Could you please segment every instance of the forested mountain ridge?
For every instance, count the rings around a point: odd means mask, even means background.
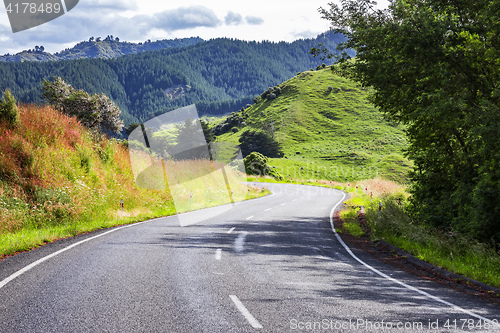
[[[177,39],[158,40],[153,42],[149,40],[139,43],[123,42],[117,37],[108,35],[105,39],[90,37],[88,41],[83,41],[70,48],[61,51],[54,54],[44,52],[45,48],[42,46],[35,46],[34,49],[24,50],[14,55],[6,54],[0,57],[0,62],[48,61],[69,60],[91,58],[105,58],[103,59],[116,58],[125,55],[174,47],[183,47],[193,45],[203,41],[203,39],[196,37]]]
[[[291,43],[285,42],[252,42],[223,38],[201,42],[187,47],[171,48],[125,56],[112,59],[83,59],[67,61],[0,63],[0,91],[9,88],[18,101],[37,103],[43,102],[41,95],[41,83],[58,75],[75,88],[84,90],[91,94],[103,93],[110,97],[120,108],[125,125],[136,122],[145,122],[156,115],[172,109],[196,103],[200,114],[221,114],[236,110],[253,102],[253,98],[269,87],[282,82],[302,71],[321,65],[321,61],[309,54],[310,49],[321,43],[330,49],[335,49],[336,45],[344,40],[343,36],[327,32],[314,39],[298,40]],[[183,93],[172,95],[171,91],[179,88]]]

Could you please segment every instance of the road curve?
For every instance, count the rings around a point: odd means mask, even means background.
[[[157,219],[134,225],[106,230],[54,243],[36,250],[8,258],[0,263],[0,332],[307,332],[423,332],[493,332],[498,330],[490,322],[500,320],[500,307],[393,269],[361,252],[347,248],[332,230],[330,222],[331,211],[345,198],[344,193],[332,189],[284,184],[265,184],[274,195],[224,207],[189,213],[182,216],[183,221],[193,221],[182,228],[176,216]]]

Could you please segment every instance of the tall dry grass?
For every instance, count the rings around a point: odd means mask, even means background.
[[[143,189],[136,185],[131,169],[127,147],[115,140],[102,137],[98,138],[80,125],[76,119],[63,115],[49,106],[19,105],[20,123],[17,128],[10,128],[5,124],[0,124],[0,255],[32,247],[51,240],[120,223],[126,223],[152,216],[174,214],[172,199],[168,192]],[[120,200],[124,200],[125,210],[132,213],[122,215],[134,218],[120,218],[116,213],[120,208]],[[22,240],[28,233],[33,240],[26,242]],[[44,236],[37,239],[37,231]]]

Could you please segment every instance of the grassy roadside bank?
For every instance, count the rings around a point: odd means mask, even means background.
[[[54,241],[102,229],[140,222],[145,220],[174,215],[177,213],[171,199],[163,205],[144,207],[138,206],[132,209],[124,209],[124,212],[119,208],[103,209],[90,215],[83,216],[69,224],[57,225],[48,224],[42,227],[27,227],[14,232],[0,234],[0,260],[8,256],[21,252],[28,251]],[[243,199],[238,199],[234,201],[248,200],[268,195],[269,191],[250,187],[250,193]],[[212,207],[218,205],[215,203],[204,208]]]
[[[451,232],[446,232],[429,227],[412,220],[405,211],[408,196],[402,187],[369,196],[365,191],[351,191],[351,199],[347,200],[339,216],[343,223],[342,229],[337,231],[357,237],[368,237],[375,242],[382,240],[397,247],[426,262],[449,271],[500,289],[500,256],[490,245],[478,242],[462,234]],[[360,206],[364,207],[366,223],[362,222],[359,215]]]
[[[104,228],[132,223],[152,218],[176,214],[180,202],[174,202],[171,191],[145,189],[136,185],[130,162],[128,149],[122,142],[92,135],[73,118],[67,117],[47,106],[19,105],[20,123],[13,127],[6,123],[0,123],[0,258],[37,247],[53,241]],[[200,179],[192,186],[206,189],[195,193],[195,198],[204,204],[192,206],[189,210],[204,208],[227,203],[227,188],[220,197],[214,194],[209,185],[203,183],[204,179]],[[267,194],[255,188],[247,189],[244,185],[233,181],[230,188],[241,195],[234,200],[244,200]],[[122,199],[124,204],[124,211],[119,207]]]

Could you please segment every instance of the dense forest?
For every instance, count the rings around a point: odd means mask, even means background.
[[[253,42],[222,38],[201,42],[187,47],[171,48],[125,56],[112,59],[84,59],[64,61],[34,62],[0,62],[0,90],[10,89],[16,99],[23,102],[42,103],[41,88],[43,80],[50,80],[57,75],[77,89],[82,89],[91,94],[102,93],[108,96],[120,107],[125,125],[132,123],[146,121],[158,114],[180,107],[196,103],[201,114],[221,114],[236,110],[252,102],[254,98],[269,87],[278,84],[302,71],[320,66],[322,61],[308,54],[311,48],[321,43],[330,49],[335,49],[337,44],[344,40],[342,35],[327,32],[314,39],[298,40],[291,43],[283,42]]]

